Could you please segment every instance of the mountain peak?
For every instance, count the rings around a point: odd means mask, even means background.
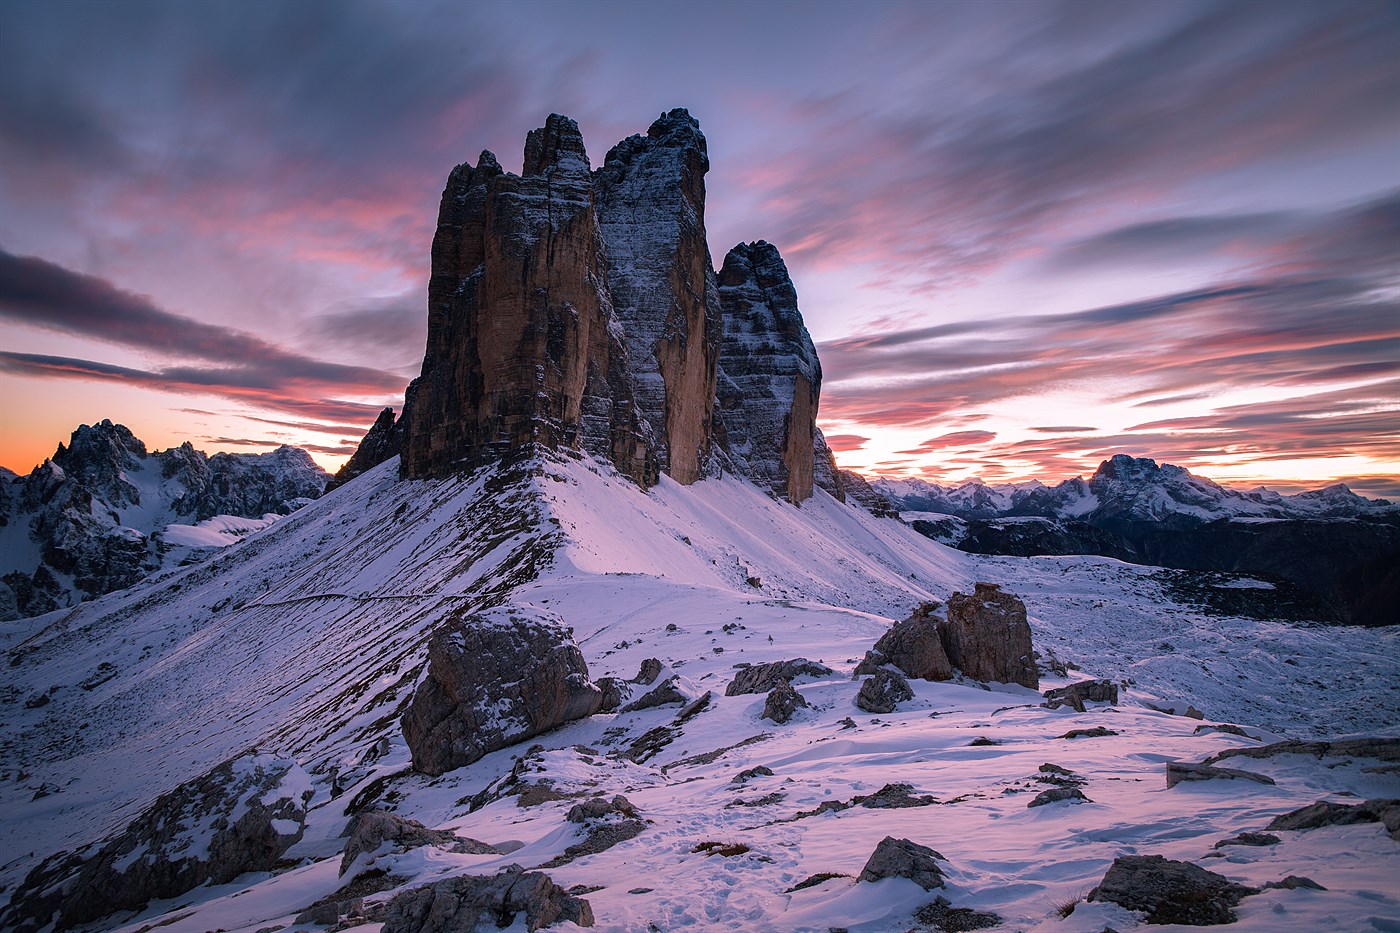
[[[576,171],[580,166],[585,173],[589,169],[588,158],[582,135],[577,123],[569,117],[554,113],[547,118],[545,126],[529,132],[525,142],[522,174],[526,177],[548,174],[557,167],[565,164]]]

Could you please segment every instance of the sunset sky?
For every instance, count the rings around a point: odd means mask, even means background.
[[[8,3],[0,4],[0,464],[27,473],[80,423],[119,420],[150,445],[253,452],[293,442],[334,470],[385,404],[397,406],[423,355],[428,260],[438,198],[449,169],[488,148],[518,172],[525,133],[556,111],[579,120],[595,167],[612,145],[678,105],[696,115],[710,143],[707,225],[715,265],[736,242],[766,238],[786,257],[825,370],[820,421],[844,466],[870,473],[1055,481],[1088,472],[1113,452],[1154,457],[1231,484],[1296,490],[1342,479],[1364,494],[1400,496],[1400,8],[1396,3],[504,3]]]

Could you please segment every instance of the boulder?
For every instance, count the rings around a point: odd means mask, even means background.
[[[457,876],[414,888],[396,895],[387,906],[382,933],[472,933],[510,926],[523,912],[526,930],[536,931],[560,922],[572,922],[581,927],[593,927],[594,917],[589,901],[570,895],[543,872],[527,872],[517,864],[494,876]]]
[[[1270,830],[1305,830],[1337,825],[1348,825],[1371,822],[1382,822],[1391,838],[1400,841],[1400,799],[1372,799],[1353,805],[1322,800],[1274,818],[1266,828]]]
[[[939,635],[938,628],[941,619],[937,613],[940,604],[929,601],[917,607],[909,617],[894,624],[876,643],[855,670],[855,676],[872,674],[883,665],[892,664],[910,678],[932,681],[945,681],[952,678],[953,668]]]
[[[1207,765],[1182,762],[1169,762],[1165,766],[1167,788],[1171,788],[1184,781],[1203,781],[1219,779],[1248,780],[1273,786],[1276,782],[1272,778],[1265,775],[1238,769],[1220,768]]]
[[[1249,846],[1260,847],[1278,844],[1281,840],[1278,836],[1268,833],[1247,831],[1236,836],[1221,840],[1215,843],[1213,848],[1218,849],[1228,846]]]
[[[543,610],[499,607],[455,621],[439,630],[429,641],[427,673],[400,721],[417,771],[435,776],[471,763],[491,752],[541,734],[567,722],[594,714],[602,703],[602,692],[589,681],[587,666],[566,625],[556,616]]]
[[[791,681],[801,676],[823,677],[835,673],[832,669],[822,664],[802,658],[750,665],[740,669],[726,688],[725,696],[764,693],[772,689],[781,681]]]
[[[1090,891],[1086,900],[1115,903],[1130,910],[1146,912],[1146,923],[1161,924],[1212,925],[1231,923],[1236,919],[1233,909],[1243,897],[1258,892],[1188,862],[1170,860],[1158,855],[1117,857],[1098,886]]]
[[[910,879],[927,891],[945,886],[943,874],[936,860],[945,860],[938,852],[906,839],[887,836],[877,845],[857,879],[861,882],[871,882],[894,877]]]
[[[353,817],[347,829],[348,839],[342,858],[340,874],[344,875],[361,854],[374,852],[387,842],[397,849],[409,849],[429,845],[447,848],[454,852],[468,854],[499,854],[500,850],[488,844],[459,836],[449,830],[431,830],[416,821],[383,811],[365,811]]]
[[[1119,701],[1119,687],[1110,680],[1099,679],[1082,681],[1062,687],[1046,690],[1043,695],[1046,699],[1046,706],[1053,709],[1064,704],[1080,712],[1085,712],[1085,702],[1099,702],[1115,704]]]
[[[949,661],[968,677],[976,680],[1018,684],[1037,689],[1039,684],[1024,603],[1014,595],[1001,592],[998,585],[978,582],[972,595],[955,593],[948,601],[946,618],[938,622],[938,631]]]
[[[292,760],[250,752],[224,762],[207,773],[165,794],[90,855],[61,853],[42,862],[21,882],[0,922],[0,928],[28,933],[53,923],[58,930],[89,923],[116,911],[143,909],[150,900],[176,897],[202,884],[223,884],[247,871],[270,871],[287,849],[301,838],[312,790],[310,777]]]
[[[889,713],[894,711],[898,703],[913,699],[914,694],[906,679],[898,673],[887,669],[881,668],[863,682],[858,692],[855,703],[858,708],[873,713]]]
[[[571,807],[566,816],[566,820],[575,823],[584,823],[591,820],[603,819],[613,815],[635,819],[640,814],[625,796],[615,795],[611,798],[599,796],[587,799]]]
[[[786,724],[798,709],[806,708],[810,705],[792,686],[787,680],[780,680],[769,693],[766,699],[763,713],[761,718],[768,719],[778,724]]]
[[[1067,800],[1072,803],[1085,803],[1093,802],[1076,787],[1068,786],[1061,786],[1049,789],[1039,793],[1027,806],[1033,808]]]
[[[683,704],[689,702],[695,695],[688,682],[683,682],[679,675],[672,675],[661,682],[637,699],[629,703],[620,710],[621,713],[629,713],[675,703]]]

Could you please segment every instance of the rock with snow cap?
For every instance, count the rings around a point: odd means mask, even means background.
[[[413,888],[397,895],[389,902],[382,933],[481,933],[512,925],[522,913],[526,931],[535,931],[563,922],[571,922],[581,927],[592,927],[595,921],[588,901],[570,895],[543,872],[527,872],[517,864],[494,876],[457,876]]]
[[[505,606],[465,617],[439,630],[429,642],[427,671],[401,720],[415,769],[435,776],[476,761],[488,753],[541,734],[567,722],[594,714],[602,703],[602,692],[589,680],[587,666],[568,629],[557,616],[544,611]]]
[[[947,604],[946,617],[938,622],[938,631],[949,661],[965,675],[976,680],[1018,684],[1032,688],[1038,688],[1038,677],[1024,603],[1012,594],[1001,592],[999,585],[978,582],[972,594],[953,593]]]
[[[894,624],[875,644],[855,670],[855,676],[870,675],[884,665],[893,665],[910,678],[932,681],[946,681],[953,677],[953,668],[939,635],[938,625],[942,621],[937,601],[919,604],[909,617]]]

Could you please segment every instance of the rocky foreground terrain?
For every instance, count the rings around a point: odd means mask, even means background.
[[[1341,484],[1287,497],[1265,489],[1242,491],[1224,487],[1174,465],[1119,454],[1103,462],[1089,479],[1075,478],[1049,488],[1037,482],[989,486],[976,481],[948,487],[918,479],[877,479],[871,487],[920,532],[968,552],[1028,556],[1052,554],[1094,554],[1137,563],[1191,570],[1262,574],[1303,590],[1310,603],[1307,618],[1372,626],[1395,625],[1400,596],[1400,505],[1360,497]]]
[[[703,243],[704,136],[685,111],[671,111],[592,170],[575,124],[557,114],[527,139],[522,176],[503,172],[490,152],[449,176],[434,244],[427,355],[401,414],[381,417],[331,492],[210,558],[61,612],[0,625],[7,666],[0,709],[0,927],[17,930],[452,932],[498,930],[710,931],[1099,930],[1223,923],[1255,931],[1400,927],[1400,629],[1305,625],[1200,608],[1203,589],[1258,607],[1274,584],[1238,574],[1191,575],[1091,556],[1025,558],[968,554],[919,535],[859,478],[838,472],[816,428],[820,372],[780,255],[762,241],[734,248],[716,276]]]
[[[261,528],[319,496],[330,479],[304,451],[287,445],[266,454],[216,454],[210,457],[186,443],[170,450],[152,452],[124,426],[105,420],[93,425],[81,425],[53,455],[23,478],[0,468],[0,621],[42,614],[130,586],[156,570],[199,558]]]

